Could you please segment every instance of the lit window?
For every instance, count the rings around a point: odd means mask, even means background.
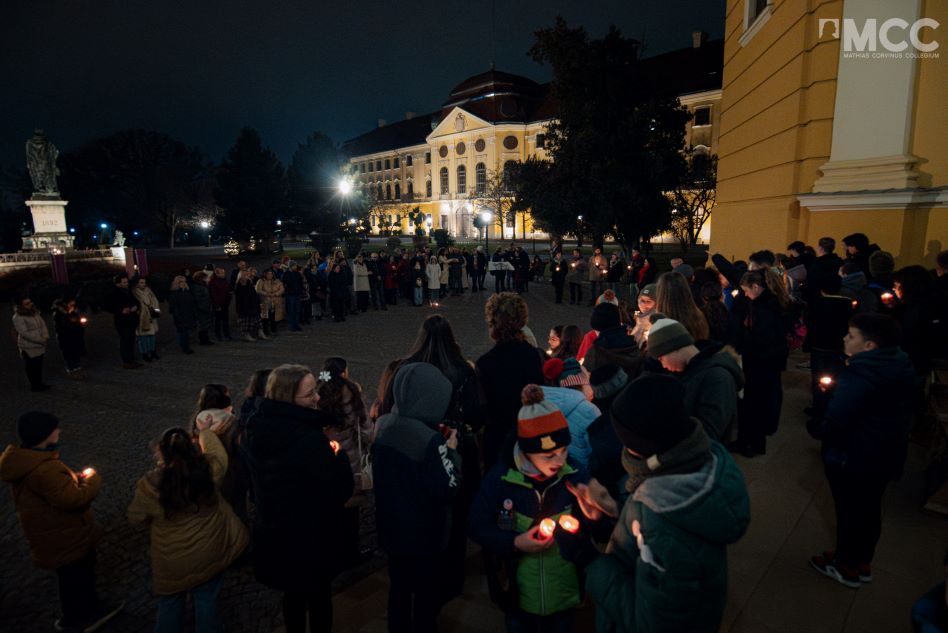
[[[485,163],[477,163],[475,172],[476,182],[476,191],[478,194],[482,194],[486,192],[487,183]]]
[[[463,164],[457,167],[457,194],[466,194],[466,168]]]
[[[426,180],[426,197],[431,199],[432,195],[432,183],[429,179],[427,182]]]
[[[449,173],[447,167],[442,167],[440,170],[440,190],[442,195],[449,193]]]

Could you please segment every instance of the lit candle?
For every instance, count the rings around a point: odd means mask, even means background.
[[[81,325],[85,326],[88,322],[88,319],[85,317],[80,317],[79,321]]]
[[[740,293],[739,290],[735,289],[733,291],[732,289],[731,295],[733,298],[737,298]]]
[[[338,441],[332,440],[329,443],[329,444],[334,453],[334,454],[338,454],[340,449],[340,445]]]
[[[881,299],[885,302],[891,302],[894,297],[894,295],[890,292],[883,292],[881,295]]]
[[[858,301],[856,300],[852,300],[851,304],[853,309],[856,309],[858,306]]]
[[[576,264],[575,263],[571,263],[571,267],[575,268]]]
[[[540,523],[538,533],[541,537],[541,541],[550,538],[553,534],[556,526],[556,522],[550,518],[544,518]]]
[[[825,375],[819,378],[819,382],[822,386],[827,387],[831,386],[833,383],[833,379],[830,375]]]
[[[559,519],[559,526],[564,530],[572,534],[576,533],[579,529],[579,521],[574,517],[570,515],[562,515]]]
[[[92,477],[91,476],[95,475],[96,471],[91,467],[86,467],[81,473],[84,478]]]

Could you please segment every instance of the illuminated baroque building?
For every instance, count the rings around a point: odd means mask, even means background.
[[[407,212],[417,205],[426,216],[432,229],[445,228],[455,237],[474,238],[480,233],[473,224],[477,210],[470,194],[485,186],[491,177],[503,178],[506,166],[534,155],[545,159],[544,138],[546,127],[557,115],[549,84],[538,84],[528,78],[491,69],[463,81],[453,88],[439,110],[421,116],[406,112],[406,120],[390,124],[380,120],[378,128],[344,143],[357,193],[383,202],[382,221],[392,221],[396,232],[410,233]],[[692,47],[648,58],[649,71],[663,78],[680,96],[680,102],[695,114],[687,125],[685,142],[701,152],[716,153],[719,122],[723,41],[707,42],[704,33],[694,33]],[[522,216],[518,215],[515,226],[505,226],[505,236],[523,235]],[[544,233],[534,232],[529,216],[526,220],[527,236],[540,237]],[[490,237],[500,237],[499,226],[492,223]],[[376,234],[382,226],[376,215],[371,220]]]
[[[942,0],[840,0],[821,2],[796,2],[788,0],[727,0],[717,194],[710,248],[729,257],[743,258],[761,247],[780,251],[797,239],[813,245],[822,235],[838,239],[859,231],[895,255],[898,266],[919,263],[932,267],[935,253],[948,246],[948,118],[945,114],[948,80],[944,25],[948,24],[948,4]]]

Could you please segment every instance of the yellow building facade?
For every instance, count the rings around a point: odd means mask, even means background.
[[[407,113],[405,120],[390,124],[379,120],[379,128],[343,143],[343,150],[347,153],[355,192],[373,202],[376,209],[370,220],[374,234],[390,227],[397,233],[412,234],[407,212],[418,206],[432,229],[444,228],[455,238],[470,239],[484,235],[473,220],[487,209],[471,195],[495,178],[503,178],[505,167],[533,156],[547,158],[544,139],[548,125],[556,119],[556,105],[548,84],[538,84],[527,78],[492,70],[465,80],[453,88],[440,110],[422,115]],[[695,116],[686,126],[686,144],[708,154],[716,152],[720,122],[720,73],[723,42],[707,42],[703,34],[694,34],[693,47],[646,59],[661,73],[675,78],[680,89],[680,100]],[[490,222],[489,238],[548,237],[534,227],[528,214],[517,214],[513,224],[501,227],[499,221]]]
[[[948,60],[938,44],[937,24],[948,24],[948,3],[937,0],[728,0],[720,126],[717,200],[711,234],[711,251],[744,260],[751,251],[766,248],[781,252],[795,239],[814,245],[823,235],[839,239],[859,231],[894,255],[899,266],[918,263],[932,266],[935,254],[948,244],[948,115]]]

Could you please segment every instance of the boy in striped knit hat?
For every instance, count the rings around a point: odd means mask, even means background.
[[[614,509],[592,501],[587,472],[567,455],[571,437],[565,416],[554,404],[544,399],[543,390],[538,385],[529,385],[523,389],[515,442],[508,442],[497,463],[485,476],[469,516],[469,533],[472,539],[484,547],[488,563],[488,580],[491,597],[505,611],[508,631],[571,631],[574,608],[580,601],[580,581],[576,565],[571,560],[577,551],[590,547],[592,524]]]

